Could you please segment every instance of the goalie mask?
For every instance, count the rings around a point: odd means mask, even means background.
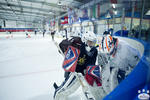
[[[103,53],[111,55],[115,49],[116,45],[116,40],[118,40],[109,35],[103,37],[100,45],[99,44],[100,52]]]

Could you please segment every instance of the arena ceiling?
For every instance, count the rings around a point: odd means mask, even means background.
[[[108,10],[112,10],[112,2],[113,2],[117,1],[115,9],[119,13],[123,12],[122,11],[121,8],[126,8],[126,11],[131,12],[132,6],[132,1],[135,1],[136,7],[139,12],[141,11],[142,7],[142,1],[144,1],[144,0],[0,0],[0,19],[9,20],[19,21],[30,22],[38,23],[47,20],[60,16],[63,16],[67,14],[67,8],[80,9],[86,7],[91,3],[94,5],[94,3],[92,2],[98,3],[96,2],[100,3],[101,7],[101,9],[105,9],[100,13],[103,14],[107,13]],[[144,12],[145,14],[149,9],[150,11],[150,2],[149,0],[145,0],[145,9]]]

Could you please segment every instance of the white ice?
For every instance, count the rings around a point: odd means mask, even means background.
[[[50,36],[46,35],[43,39],[42,35],[34,36],[34,35],[30,38],[26,38],[25,35],[14,35],[13,38],[7,37],[7,35],[1,35],[0,33],[0,100],[53,100],[53,96],[54,92],[53,83],[55,82],[59,84],[59,86],[64,79],[64,71],[62,68],[63,57],[60,55]],[[80,88],[77,92],[69,97],[69,100],[80,100],[81,91]],[[56,38],[56,41],[61,41],[61,38]]]

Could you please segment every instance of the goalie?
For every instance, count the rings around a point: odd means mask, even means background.
[[[111,92],[119,83],[127,77],[127,76],[132,70],[136,65],[140,58],[140,53],[125,41],[119,39],[111,36],[109,35],[107,35],[103,37],[101,43],[99,47],[100,51],[98,55],[98,62],[102,67],[102,87],[105,93],[105,95],[104,96]]]
[[[69,40],[63,40],[59,45],[61,49],[65,55],[64,64],[63,62],[63,67],[65,71],[65,79],[63,83],[59,86],[58,87],[56,83],[54,83],[55,90],[54,97],[55,100],[64,100],[68,97],[67,96],[75,92],[75,89],[76,91],[81,84],[86,98],[92,100],[96,100],[87,88],[84,88],[89,86],[90,85],[88,84],[93,85],[95,81],[97,85],[101,87],[101,83],[99,78],[100,76],[100,67],[98,66],[92,66],[90,65],[95,65],[97,54],[98,52],[95,46],[96,41],[96,37],[94,33],[92,32],[88,32],[84,34],[83,33],[82,41],[80,37],[74,37]],[[98,73],[96,73],[94,71],[95,69],[98,70]],[[95,73],[95,77],[93,74],[92,76],[92,70],[94,74]],[[86,82],[85,80],[86,78]]]

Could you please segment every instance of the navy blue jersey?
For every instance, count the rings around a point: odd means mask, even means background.
[[[83,74],[84,76],[84,68],[85,70],[87,66],[91,65],[95,65],[96,59],[98,52],[96,48],[97,47],[92,47],[90,51],[89,52],[84,48],[86,47],[85,43],[82,43],[80,49],[80,53],[77,64],[76,71],[77,72],[79,72]]]
[[[76,71],[77,72],[79,72],[83,74],[84,76],[84,68],[85,70],[87,66],[91,65],[95,65],[96,59],[98,52],[96,48],[96,47],[91,48],[91,50],[89,52],[85,49],[86,45],[86,44],[82,42],[80,37],[73,37],[73,38],[69,40],[70,39],[66,39],[62,41],[59,45],[63,53],[67,50],[68,46],[70,45],[76,48],[80,49],[80,53],[77,64]]]

